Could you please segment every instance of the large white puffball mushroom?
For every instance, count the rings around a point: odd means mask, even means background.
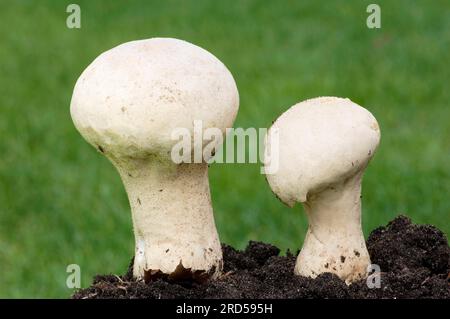
[[[347,99],[334,97],[321,97],[304,101],[295,105],[280,116],[269,130],[266,139],[266,149],[274,149],[271,143],[278,142],[279,152],[279,167],[276,172],[266,175],[270,187],[280,200],[291,207],[298,202],[303,204],[309,221],[309,226],[303,247],[298,257],[295,268],[296,274],[313,278],[324,272],[333,272],[348,283],[364,278],[370,261],[361,227],[361,183],[364,170],[377,149],[380,139],[380,131],[377,121],[369,111]],[[270,138],[277,131],[279,140]]]
[[[175,163],[171,157],[171,149],[178,141],[172,135],[175,129],[186,128],[193,136],[194,121],[201,121],[203,130],[210,128],[219,128],[224,135],[226,128],[231,127],[237,114],[239,102],[238,91],[233,77],[227,68],[212,54],[197,46],[182,40],[167,38],[153,38],[125,43],[103,53],[94,60],[83,72],[75,85],[70,108],[74,124],[84,138],[107,157],[116,167],[124,183],[131,207],[136,246],[133,273],[136,278],[151,279],[160,276],[169,276],[175,279],[189,277],[200,280],[217,276],[222,268],[222,252],[214,221],[208,180],[207,159],[197,163]]]

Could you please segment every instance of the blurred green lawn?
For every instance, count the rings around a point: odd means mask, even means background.
[[[386,223],[401,212],[411,216],[415,222],[433,224],[450,234],[450,191],[450,3],[446,1],[377,1],[382,10],[382,29],[372,31],[366,27],[366,6],[373,1],[107,1],[77,1],[82,11],[82,28],[74,31],[66,27],[66,6],[73,1],[1,1],[0,9],[0,297],[67,297],[73,292],[65,286],[67,265],[74,263],[81,265],[83,286],[87,286],[95,273],[124,273],[133,252],[133,236],[127,198],[118,175],[111,164],[84,141],[74,128],[69,113],[69,104],[73,87],[82,70],[101,52],[127,41],[153,37],[176,37],[192,42],[210,51],[227,65],[237,81],[241,100],[236,127],[268,127],[272,120],[292,105],[307,98],[326,95],[348,97],[369,109],[378,119],[382,132],[382,143],[366,174],[363,187],[363,224],[366,236],[373,228]],[[274,197],[259,170],[260,165],[238,165],[216,164],[209,169],[216,220],[221,240],[242,249],[250,239],[274,243],[284,249],[299,249],[308,224],[301,208],[289,209]]]

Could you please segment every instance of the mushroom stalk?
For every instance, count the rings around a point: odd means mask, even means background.
[[[137,162],[132,169],[117,166],[127,192],[132,212],[132,218],[136,243],[133,275],[137,278],[146,278],[159,272],[170,274],[182,269],[201,270],[208,270],[214,274],[221,269],[222,257],[221,247],[215,225],[211,203],[208,175],[207,164],[184,164],[180,165],[170,164],[164,166],[156,165],[151,162]]]
[[[329,187],[320,192],[311,194],[303,205],[308,217],[309,225],[303,247],[297,259],[295,274],[304,276],[315,275],[324,272],[338,272],[347,283],[363,278],[366,274],[366,268],[370,261],[361,227],[361,188],[362,172],[339,184]]]

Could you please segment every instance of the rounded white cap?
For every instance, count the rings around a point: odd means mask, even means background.
[[[103,53],[92,62],[81,75],[75,86],[71,103],[71,115],[76,127],[88,142],[113,157],[136,157],[141,158],[149,156],[164,158],[170,157],[170,150],[177,141],[170,138],[174,128],[188,128],[192,133],[194,120],[202,120],[203,129],[215,126],[224,132],[226,127],[231,127],[237,114],[239,102],[238,92],[234,79],[229,71],[215,56],[203,49],[185,41],[169,38],[154,38],[125,43]]]
[[[308,194],[319,191],[353,176],[365,168],[378,146],[380,139],[380,131],[377,121],[369,111],[347,99],[334,97],[319,97],[296,104],[280,116],[274,123],[268,133],[266,148],[273,149],[271,135],[277,128],[280,139],[274,141],[279,143],[279,168],[274,174],[267,174],[267,179],[274,193],[286,204],[292,207],[297,202],[303,202],[307,201]],[[272,157],[277,155],[272,153]]]

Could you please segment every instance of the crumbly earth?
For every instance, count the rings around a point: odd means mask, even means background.
[[[367,245],[373,263],[379,265],[381,270],[381,288],[369,289],[365,280],[348,286],[336,276],[327,272],[314,279],[295,276],[293,273],[296,257],[288,251],[285,256],[279,256],[280,250],[273,245],[250,241],[245,251],[238,251],[227,245],[223,244],[224,266],[223,275],[217,280],[202,284],[187,282],[172,282],[161,278],[148,283],[132,280],[132,265],[124,276],[108,275],[97,275],[89,288],[80,290],[73,295],[75,299],[98,298],[303,298],[443,298],[450,299],[450,248],[444,234],[434,226],[413,224],[410,219],[400,215],[386,226],[375,229],[368,238]]]

